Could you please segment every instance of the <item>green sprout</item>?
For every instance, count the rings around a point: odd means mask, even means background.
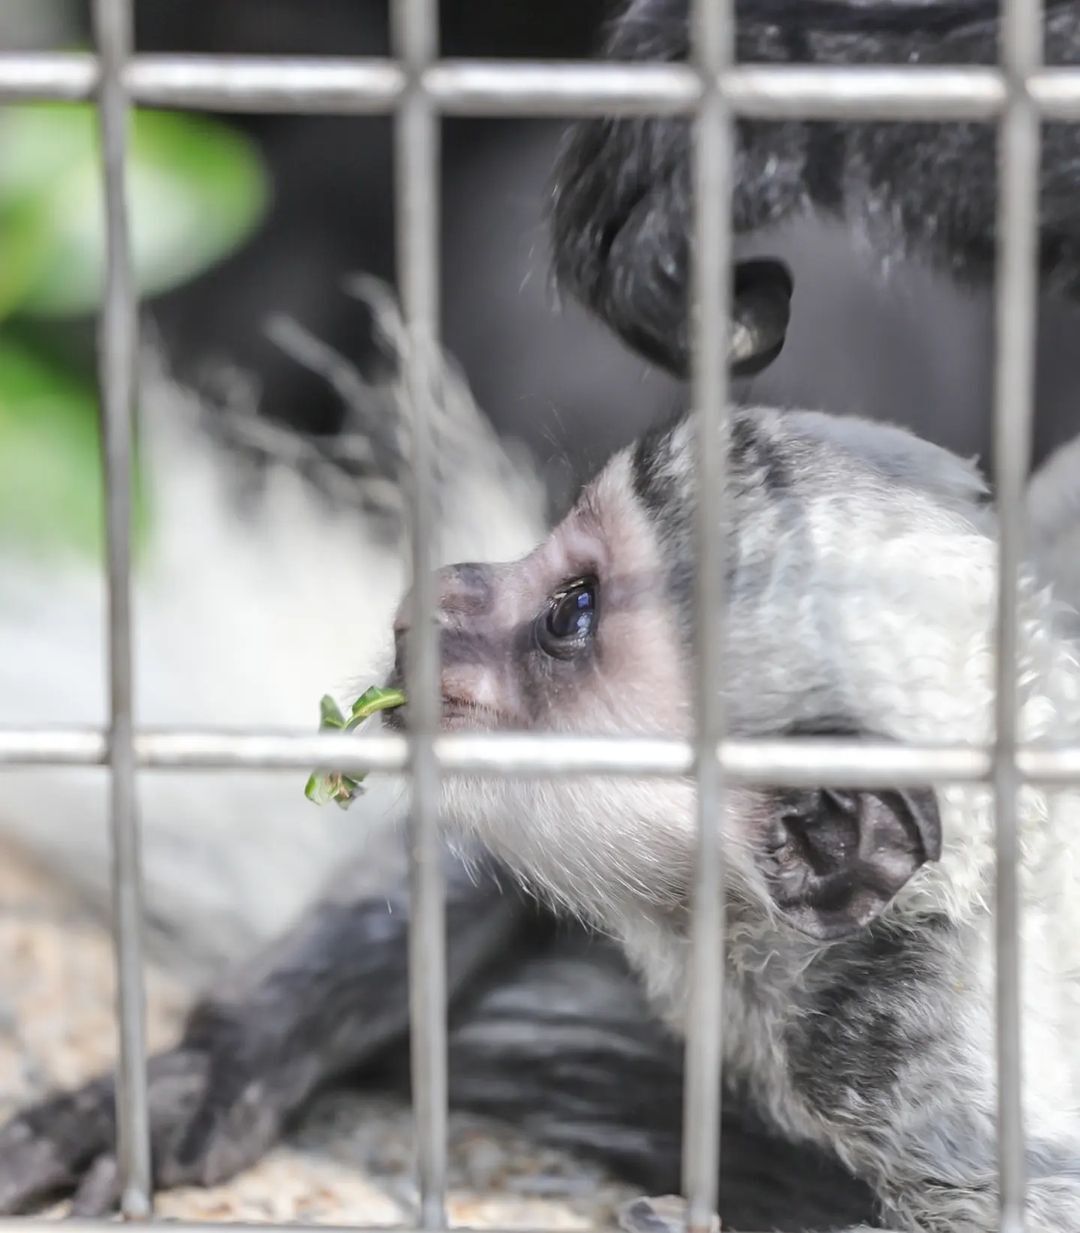
[[[405,704],[406,698],[400,689],[371,687],[353,702],[349,718],[345,717],[331,695],[325,695],[320,701],[320,731],[336,730],[350,732],[379,711],[398,708]],[[363,791],[362,782],[367,773],[351,776],[339,772],[316,770],[308,779],[305,789],[306,798],[320,806],[334,800],[342,809],[347,809],[355,797]]]

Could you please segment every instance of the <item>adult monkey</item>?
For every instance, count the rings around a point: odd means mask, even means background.
[[[986,283],[993,273],[997,190],[996,135],[993,123],[741,121],[737,121],[732,210],[735,231],[748,234],[810,212],[838,219],[882,262],[915,253],[967,283]],[[555,169],[552,212],[556,274],[564,291],[584,303],[634,348],[668,370],[685,376],[689,354],[687,298],[692,211],[690,122],[686,118],[588,119],[572,127]],[[737,0],[736,57],[743,63],[995,65],[1001,22],[997,0],[955,0],[869,4],[838,0]],[[1044,284],[1075,298],[1080,286],[1080,212],[1076,204],[1080,134],[1072,124],[1048,124],[1043,137],[1038,251]],[[610,27],[604,54],[613,60],[677,62],[690,51],[689,0],[630,0]],[[1051,65],[1080,64],[1080,8],[1074,0],[1046,0],[1045,55]]]

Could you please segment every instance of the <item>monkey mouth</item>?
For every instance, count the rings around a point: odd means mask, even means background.
[[[499,715],[493,708],[456,695],[444,695],[442,701],[441,729],[446,730],[474,730],[491,731],[499,726]]]
[[[441,704],[440,731],[491,731],[502,726],[499,713],[493,708],[458,695],[443,695]],[[406,733],[409,728],[409,705],[405,705],[383,713],[383,723],[396,732]]]

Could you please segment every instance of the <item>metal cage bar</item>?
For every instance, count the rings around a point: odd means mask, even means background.
[[[999,126],[1000,149],[995,344],[994,438],[999,524],[999,559],[995,712],[996,742],[993,779],[996,839],[996,1029],[998,1096],[998,1155],[1002,1233],[1021,1233],[1024,1227],[1025,1153],[1022,1104],[1021,957],[1019,872],[1018,679],[1021,620],[1019,601],[1025,515],[1024,492],[1031,458],[1037,280],[1037,240],[1041,120],[1027,92],[1026,79],[1042,60],[1042,0],[1003,0],[1001,57],[1007,84],[1006,108]]]
[[[722,771],[732,782],[780,787],[874,787],[887,780],[898,787],[942,783],[988,783],[993,773],[993,747],[897,745],[843,740],[800,740],[797,744],[780,740],[723,740],[717,749]],[[456,734],[435,737],[434,748],[443,773],[526,774],[554,778],[596,774],[667,777],[691,774],[694,764],[694,747],[685,741],[663,738],[629,738]],[[144,728],[133,734],[137,767],[221,769],[304,769],[314,764],[333,765],[347,772],[365,771],[398,772],[407,766],[407,742],[390,734],[353,742],[333,734],[269,731],[234,732],[184,728],[165,730]],[[108,735],[96,728],[0,729],[0,767],[104,765],[107,761]],[[1080,784],[1080,748],[1019,747],[1016,770],[1021,782],[1047,787]]]
[[[688,1203],[687,1224],[691,1233],[707,1233],[717,1205],[720,1128],[724,928],[721,829],[723,779],[717,744],[725,729],[721,682],[723,630],[721,621],[727,541],[725,496],[729,429],[726,347],[716,342],[728,334],[731,230],[731,169],[732,117],[719,83],[734,54],[734,11],[730,0],[697,0],[691,6],[693,60],[702,78],[702,98],[693,126],[694,243],[692,300],[693,328],[691,395],[696,417],[696,653],[697,676],[694,772],[697,786],[697,861],[694,875],[684,1093],[683,1187]]]
[[[438,628],[435,621],[437,597],[431,567],[431,544],[434,531],[433,452],[428,409],[432,393],[430,360],[439,328],[439,118],[419,84],[421,75],[438,53],[438,6],[435,0],[394,0],[391,11],[393,36],[406,81],[395,119],[398,270],[407,341],[404,376],[410,410],[411,457],[404,476],[410,496],[412,581],[408,671],[411,775],[409,972],[413,1111],[416,1131],[420,1222],[429,1229],[444,1229],[447,1153],[447,1026],[445,904],[438,825],[439,771],[433,743],[440,716]]]
[[[443,901],[434,832],[440,773],[698,775],[700,819],[716,816],[722,783],[861,786],[982,781],[993,786],[997,807],[998,1030],[1002,1228],[1013,1233],[1022,1227],[1024,1145],[1021,1112],[1016,805],[1021,784],[1080,785],[1080,749],[1021,748],[1017,728],[1018,577],[1023,543],[1022,491],[1030,458],[1039,120],[1080,120],[1080,70],[1041,67],[1042,6],[1034,0],[1005,0],[1000,67],[733,65],[730,1],[698,0],[693,63],[659,65],[439,60],[434,0],[394,0],[396,59],[132,55],[129,0],[95,0],[97,54],[0,54],[0,100],[98,100],[102,124],[108,255],[101,343],[108,547],[110,723],[108,729],[0,729],[0,766],[108,764],[111,768],[121,1066],[118,1123],[127,1215],[150,1210],[141,972],[141,900],[134,784],[137,767],[306,767],[314,763],[411,772],[415,796],[412,860],[415,919],[410,957],[422,1228],[444,1229],[446,1071]],[[716,639],[700,639],[701,691],[695,742],[492,735],[439,737],[435,732],[438,647],[430,620],[436,600],[427,567],[430,449],[423,407],[431,389],[426,361],[438,332],[438,116],[632,115],[659,112],[692,115],[696,125],[695,405],[702,411],[699,519],[703,554],[699,601],[700,626],[714,630],[719,605],[727,376],[714,341],[725,330],[730,219],[727,201],[732,117],[831,119],[998,121],[1001,144],[995,429],[1001,536],[995,743],[987,747],[897,747],[841,741],[732,741],[723,738]],[[415,577],[412,679],[413,738],[379,737],[360,742],[298,733],[135,730],[131,713],[130,458],[136,324],[124,190],[125,115],[130,102],[217,110],[394,114],[397,127],[399,263],[409,346],[404,377],[413,410],[411,543]],[[719,842],[714,827],[704,827],[695,891],[694,996],[688,1043],[685,1179],[694,1229],[704,1228],[715,1203],[721,973],[715,958],[722,928]]]
[[[139,104],[231,111],[324,114],[393,112],[405,92],[406,76],[398,61],[377,58],[172,55],[133,55],[120,74],[128,97]],[[1000,69],[975,66],[902,66],[734,65],[724,71],[718,86],[736,114],[762,118],[926,120],[981,120],[1000,116],[1008,100],[1008,81]],[[436,107],[447,114],[501,116],[692,113],[701,105],[702,76],[686,65],[476,60],[459,59],[434,61],[420,74],[419,87]],[[0,102],[27,100],[85,101],[94,98],[100,67],[97,57],[82,53],[0,53]],[[1027,93],[1045,120],[1080,120],[1080,71],[1067,68],[1039,68],[1027,76]]]
[[[135,777],[131,589],[131,465],[137,341],[137,310],[126,194],[126,157],[129,105],[122,80],[123,65],[130,52],[133,25],[130,0],[95,0],[93,16],[101,64],[98,97],[104,177],[106,229],[106,270],[99,344],[107,550],[107,652],[110,719],[107,756],[110,768],[113,916],[116,954],[119,1069],[116,1095],[117,1153],[122,1192],[121,1209],[129,1217],[148,1216],[152,1205],[146,1048],[143,949],[143,903]]]

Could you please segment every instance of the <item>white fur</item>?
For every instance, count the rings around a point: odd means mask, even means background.
[[[406,581],[401,551],[384,543],[355,511],[337,512],[287,465],[274,466],[254,509],[241,514],[235,503],[235,463],[204,431],[192,399],[150,363],[144,388],[142,426],[153,515],[152,539],[135,575],[137,723],[148,726],[316,729],[320,694],[348,695],[382,679],[390,658],[390,622]],[[202,970],[247,952],[299,913],[343,859],[362,850],[374,827],[401,815],[400,786],[386,776],[372,776],[366,795],[347,812],[314,806],[303,797],[304,772],[155,772],[139,774],[148,913],[159,945],[172,961]],[[82,558],[40,560],[0,540],[0,725],[100,725],[106,720],[103,584],[99,570]],[[542,490],[536,477],[506,455],[453,373],[446,372],[441,390],[443,425],[469,441],[463,464],[448,469],[436,556],[443,560],[514,556],[543,535]],[[100,905],[105,902],[108,853],[105,772],[99,769],[6,770],[0,780],[0,833],[28,847]]]

